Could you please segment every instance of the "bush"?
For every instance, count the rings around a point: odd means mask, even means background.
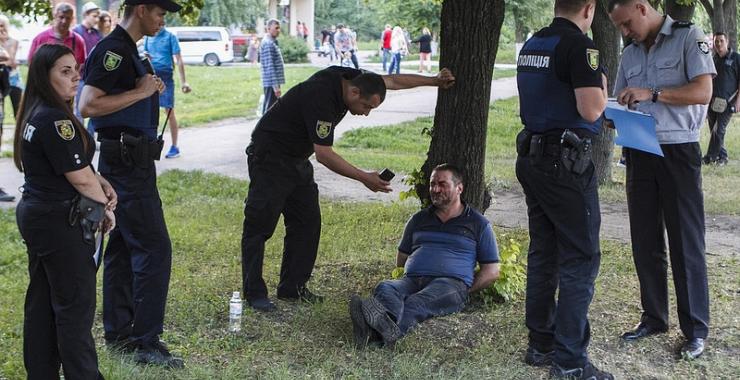
[[[521,243],[507,234],[502,234],[499,238],[500,272],[499,279],[488,288],[481,291],[480,295],[486,304],[493,302],[505,302],[513,300],[525,289],[526,281],[526,273],[525,266],[522,259]]]
[[[303,39],[290,36],[279,36],[278,41],[283,57],[284,63],[304,63],[309,61],[307,55],[309,53],[309,49],[306,43]]]

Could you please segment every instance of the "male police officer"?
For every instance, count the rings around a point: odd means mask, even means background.
[[[158,93],[164,89],[161,81],[140,61],[135,42],[145,35],[153,36],[163,27],[166,11],[178,11],[180,6],[168,0],[126,0],[123,21],[113,32],[99,43],[89,57],[80,105],[83,116],[90,117],[101,142],[99,169],[112,184],[119,196],[119,205],[116,210],[117,228],[111,232],[105,255],[103,314],[106,343],[127,352],[136,349],[137,361],[173,367],[182,367],[182,360],[171,355],[159,338],[162,331],[171,266],[171,244],[165,223],[157,188],[154,160],[159,159],[162,143],[156,136],[158,120]]]
[[[594,43],[584,33],[590,28],[596,7],[596,0],[555,0],[555,18],[550,25],[536,33],[523,47],[518,59],[517,78],[520,97],[521,118],[525,128],[517,138],[518,155],[516,173],[525,193],[528,207],[530,240],[526,297],[526,324],[529,330],[529,346],[525,355],[525,363],[535,366],[551,365],[551,376],[581,379],[613,379],[612,375],[597,368],[590,362],[586,352],[590,335],[587,313],[594,291],[594,283],[600,264],[599,230],[600,218],[596,178],[591,160],[591,138],[600,130],[600,117],[606,105],[606,79],[600,66]],[[554,296],[559,287],[557,302]]]
[[[386,89],[401,89],[422,86],[436,86],[447,88],[454,84],[454,76],[445,68],[435,77],[412,75],[395,75],[383,76],[350,68],[333,66],[318,72],[305,81],[295,86],[277,101],[258,122],[247,150],[250,181],[248,196],[245,203],[245,216],[242,240],[242,263],[244,294],[250,306],[260,311],[272,311],[276,306],[267,298],[267,288],[262,276],[265,241],[272,236],[281,213],[284,217],[286,231],[281,271],[277,294],[280,299],[320,302],[323,298],[310,292],[305,286],[311,275],[317,254],[321,224],[317,186],[313,178],[313,168],[308,159],[315,151],[317,161],[336,173],[359,181],[372,191],[391,192],[388,181],[381,179],[378,173],[360,170],[346,161],[332,150],[334,130],[348,111],[355,115],[367,115],[384,100]]]
[[[681,350],[681,355],[690,360],[702,354],[708,332],[709,303],[705,256],[703,196],[701,186],[701,151],[699,145],[700,130],[706,115],[706,106],[712,94],[712,77],[716,73],[708,45],[702,32],[688,23],[678,22],[660,14],[646,0],[610,0],[608,8],[611,20],[624,36],[635,41],[623,50],[614,90],[620,103],[650,114],[655,118],[657,137],[665,157],[661,157],[632,149],[626,149],[626,186],[633,254],[640,285],[643,314],[637,327],[621,336],[626,340],[631,341],[668,330],[667,264],[663,229],[667,229],[681,330],[687,339]]]

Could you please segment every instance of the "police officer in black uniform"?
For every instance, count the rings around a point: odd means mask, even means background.
[[[273,105],[259,121],[252,136],[252,142],[246,150],[250,180],[248,196],[245,202],[245,216],[242,240],[242,261],[244,293],[249,305],[260,311],[272,311],[276,307],[269,299],[262,273],[265,241],[272,236],[280,215],[284,216],[286,231],[281,271],[277,294],[280,299],[320,302],[323,298],[309,291],[305,285],[311,275],[317,254],[321,223],[317,189],[309,157],[315,153],[318,161],[334,172],[361,182],[372,191],[391,192],[390,183],[380,178],[377,172],[359,170],[332,150],[334,130],[348,111],[355,115],[366,115],[384,100],[387,89],[401,89],[422,86],[450,87],[454,82],[454,75],[445,68],[435,77],[402,74],[383,76],[355,69],[333,66],[320,71],[290,90]]]
[[[71,102],[76,93],[80,76],[73,52],[64,45],[43,45],[36,52],[29,68],[28,79],[16,125],[14,157],[16,166],[25,174],[23,196],[16,209],[18,227],[28,249],[30,280],[26,296],[24,326],[24,363],[29,379],[59,379],[60,363],[67,379],[88,379],[103,378],[99,372],[95,345],[91,332],[95,312],[97,259],[94,233],[101,227],[106,231],[115,224],[116,193],[105,179],[96,174],[91,163],[96,146],[71,110]]]
[[[591,160],[591,138],[598,133],[601,123],[600,117],[606,105],[606,78],[600,65],[594,43],[585,34],[592,23],[596,5],[594,0],[555,0],[555,18],[549,26],[539,31],[524,44],[517,62],[517,78],[520,97],[520,115],[525,128],[517,137],[516,175],[524,190],[528,208],[530,241],[526,295],[526,324],[529,331],[529,346],[525,355],[525,363],[536,366],[551,365],[551,376],[559,378],[594,379],[612,379],[611,375],[598,369],[590,362],[586,352],[590,336],[587,315],[600,262],[599,234],[600,218],[596,178]]]
[[[141,363],[148,363],[177,368],[184,366],[182,360],[172,355],[159,337],[162,332],[171,267],[171,245],[156,184],[155,160],[159,159],[163,141],[157,137],[157,127],[159,120],[158,95],[164,88],[161,80],[154,75],[150,65],[139,58],[135,42],[145,35],[153,36],[163,27],[165,13],[178,11],[180,6],[168,0],[125,0],[123,21],[90,53],[85,66],[85,83],[79,104],[82,115],[89,118],[101,141],[99,169],[109,180],[118,193],[120,205],[116,211],[118,226],[112,233],[104,257],[103,314],[106,344],[125,352],[136,350],[136,360]]]

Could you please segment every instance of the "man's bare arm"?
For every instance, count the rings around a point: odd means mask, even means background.
[[[499,263],[489,263],[487,264],[481,264],[480,269],[475,275],[473,283],[469,290],[469,294],[488,287],[495,281],[499,278]]]
[[[88,85],[84,86],[80,96],[79,105],[80,111],[83,117],[97,117],[107,115],[125,108],[141,100],[150,96],[159,90],[159,84],[156,78],[150,74],[138,79],[136,88],[119,94],[112,95],[108,95],[102,90],[96,87]]]
[[[434,77],[412,74],[404,74],[382,75],[386,88],[390,90],[395,90],[411,88],[422,86],[436,86],[445,89],[449,88],[454,85],[455,78],[449,69],[444,68]]]
[[[396,262],[396,266],[399,267],[404,267],[409,255],[403,253],[399,251],[397,253]]]

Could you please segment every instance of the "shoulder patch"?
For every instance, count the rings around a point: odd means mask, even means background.
[[[709,54],[710,50],[709,46],[707,42],[703,40],[697,40],[697,43],[699,51],[704,54]]]
[[[70,120],[58,120],[54,122],[55,129],[58,135],[63,139],[67,141],[72,140],[75,136],[76,132],[74,126]]]
[[[26,126],[23,131],[23,139],[29,142],[31,142],[35,131],[36,129],[37,128],[30,124],[26,124]]]
[[[316,132],[319,138],[324,138],[328,137],[331,132],[332,127],[332,123],[327,121],[323,121],[319,120],[316,125]]]
[[[691,22],[683,21],[679,21],[677,20],[673,22],[671,26],[673,28],[688,28],[692,26],[694,24]]]
[[[123,57],[109,50],[105,54],[103,61],[104,68],[108,71],[112,71],[117,69],[120,65],[123,59]]]
[[[598,69],[599,61],[599,51],[596,49],[586,49],[586,58],[588,63],[592,70],[596,70]]]

